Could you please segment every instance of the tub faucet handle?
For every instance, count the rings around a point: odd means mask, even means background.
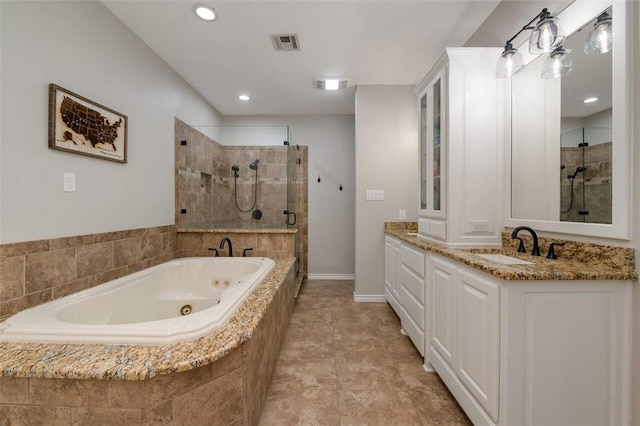
[[[212,247],[207,249],[210,251],[214,251],[215,253],[214,252],[214,257],[219,257],[219,253],[217,249]]]
[[[246,248],[243,250],[242,257],[247,257],[247,253],[248,251],[252,251],[254,249],[252,248]]]
[[[550,244],[549,251],[546,257],[548,259],[557,259],[557,256],[554,249],[554,246],[564,246],[565,244],[566,243],[562,243],[554,242]]]

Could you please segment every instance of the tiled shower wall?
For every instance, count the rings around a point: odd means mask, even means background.
[[[561,162],[565,167],[561,172],[561,211],[570,211],[561,214],[561,221],[580,222],[584,221],[588,223],[612,223],[612,142],[593,145],[584,148],[572,147],[562,147],[561,152]],[[583,173],[578,173],[573,183],[573,204],[571,207],[571,180],[567,176],[573,174],[578,166],[586,166],[583,181]],[[586,210],[590,213],[583,217],[577,213],[582,210]],[[585,196],[583,201],[583,186]],[[583,161],[583,149],[584,151],[584,164]]]
[[[180,228],[279,228],[286,227],[283,211],[287,209],[287,146],[223,146],[176,118],[176,225]],[[262,211],[262,218],[258,220],[252,218],[252,209],[254,198],[256,201],[255,208]],[[295,168],[306,168],[306,155],[299,154],[300,164],[294,163]],[[249,164],[259,159],[256,185],[256,171],[250,170]],[[239,177],[235,179],[232,168],[236,164],[239,168]],[[307,214],[298,208],[300,218]],[[307,147],[298,147],[306,154]],[[291,181],[296,186],[297,181]]]
[[[43,240],[5,244],[0,245],[0,321],[14,314],[23,310],[135,272],[179,257],[175,225],[165,226]]]

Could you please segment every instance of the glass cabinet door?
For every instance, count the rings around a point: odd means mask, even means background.
[[[428,161],[427,154],[428,150],[427,143],[427,95],[425,94],[420,97],[420,183],[420,210],[427,210],[427,184],[427,167]]]
[[[435,77],[431,83],[427,86],[419,101],[420,115],[420,174],[421,178],[420,195],[420,208],[428,217],[444,218],[444,201],[445,197],[444,190],[445,181],[444,177],[445,169],[445,144],[444,97],[445,84],[443,71]]]
[[[432,170],[433,188],[433,211],[441,211],[441,127],[442,123],[441,114],[442,107],[441,102],[441,80],[439,77],[434,83],[432,87],[433,93],[433,102],[431,114],[432,116],[432,138],[433,166]]]

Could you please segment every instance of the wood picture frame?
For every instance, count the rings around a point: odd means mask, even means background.
[[[52,83],[49,87],[49,148],[98,158],[121,163],[127,163],[127,135],[128,125],[127,116]]]

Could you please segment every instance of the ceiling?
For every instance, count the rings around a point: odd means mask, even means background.
[[[496,7],[498,0],[378,0],[290,0],[286,1],[206,0],[103,0],[103,4],[190,84],[212,105],[224,115],[349,114],[355,113],[355,85],[412,85],[418,83],[447,46],[462,46]],[[297,52],[275,52],[269,35],[297,33],[301,50]],[[315,88],[315,77],[340,77],[349,79],[348,88],[338,91],[322,91]],[[213,22],[202,21],[193,14],[192,7],[198,1],[214,6],[219,17]],[[240,101],[238,97],[242,92],[251,95],[251,101]]]

